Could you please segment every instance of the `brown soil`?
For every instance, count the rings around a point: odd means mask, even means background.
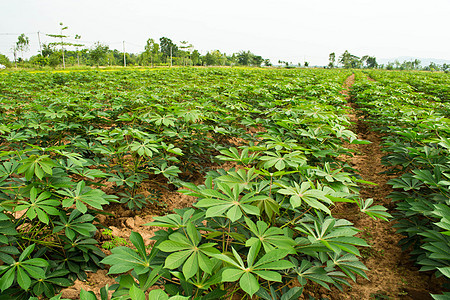
[[[347,219],[354,223],[355,227],[361,230],[359,236],[365,239],[372,247],[360,249],[362,256],[362,262],[371,270],[367,272],[369,280],[358,277],[356,284],[352,282],[352,287],[345,287],[343,293],[335,288],[330,291],[316,285],[309,285],[300,299],[307,299],[311,296],[317,299],[411,299],[418,300],[433,299],[429,296],[429,292],[439,292],[439,285],[435,278],[428,274],[420,272],[409,260],[408,255],[403,252],[397,244],[402,237],[395,233],[392,222],[387,222],[380,220],[374,220],[366,215],[361,213],[355,205],[348,205],[340,202],[333,210],[333,216]],[[387,182],[391,177],[380,173],[387,170],[381,164],[382,153],[380,144],[382,140],[380,134],[369,130],[362,116],[357,115],[358,108],[349,100],[348,92],[354,81],[354,74],[344,82],[342,93],[348,96],[349,117],[354,125],[353,131],[357,133],[359,138],[373,142],[368,145],[346,145],[357,153],[352,157],[347,157],[347,162],[358,171],[364,180],[374,182],[377,186],[363,184],[360,192],[362,199],[373,198],[375,203],[383,205],[390,209],[394,208],[387,196],[391,190]],[[155,188],[163,194],[159,200],[167,205],[165,209],[158,207],[146,208],[136,213],[120,206],[112,206],[108,210],[113,216],[98,215],[100,223],[110,228],[114,236],[122,237],[129,242],[129,236],[132,230],[138,232],[143,236],[145,243],[150,244],[150,238],[158,228],[143,225],[152,221],[155,215],[160,215],[173,209],[191,206],[195,198],[152,184],[144,188]],[[100,288],[107,284],[111,285],[115,283],[114,278],[107,275],[107,270],[101,270],[95,273],[88,274],[88,279],[85,283],[77,280],[73,286],[63,290],[63,298],[78,299],[81,288],[99,294]],[[203,183],[203,176],[197,176],[194,181],[195,185]],[[235,166],[231,162],[219,167],[227,169]],[[99,240],[105,240],[101,236]]]

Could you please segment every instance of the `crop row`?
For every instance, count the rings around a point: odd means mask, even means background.
[[[430,99],[431,101],[446,102],[450,102],[450,77],[448,73],[412,72],[399,72],[395,71],[391,72],[385,72],[374,70],[373,71],[367,72],[371,78],[375,79],[390,86],[395,84],[397,88],[399,84],[404,83],[403,88],[407,87],[408,92],[417,92],[432,96]]]
[[[264,299],[296,299],[309,280],[326,287],[333,285],[340,288],[358,275],[365,277],[366,268],[358,259],[358,246],[368,246],[363,240],[354,236],[358,232],[349,221],[334,218],[331,214],[335,201],[353,203],[370,216],[386,219],[389,215],[381,205],[372,206],[372,199],[360,199],[355,171],[339,158],[352,153],[342,143],[362,143],[350,129],[344,97],[340,93],[342,84],[350,72],[337,70],[313,70],[307,71],[224,69],[168,69],[148,71],[37,73],[14,72],[1,75],[0,158],[0,259],[3,263],[0,267],[0,298],[52,297],[77,278],[86,280],[86,273],[110,265],[109,274],[116,274],[118,284],[112,287],[114,299],[139,299],[152,285],[164,286],[164,290],[151,290],[151,297],[178,299],[216,299],[223,296],[255,294]],[[130,240],[134,248],[116,247],[108,257],[98,249],[94,234],[102,226],[95,217],[99,214],[107,214],[111,203],[120,203],[137,212],[150,203],[160,204],[158,191],[145,189],[146,182],[182,187],[181,192],[199,198],[195,205],[155,219],[150,225],[167,228],[156,232],[153,245],[148,249],[139,233],[131,233]],[[204,185],[196,186],[189,179],[194,172],[205,176]],[[235,168],[213,170],[209,167],[231,161]],[[81,299],[95,299],[94,294],[82,291]],[[113,183],[113,189],[105,189],[106,182]],[[105,287],[102,299],[107,299]],[[287,288],[295,282],[297,287]]]
[[[377,130],[384,134],[384,150],[386,153],[382,161],[397,177],[389,181],[394,190],[389,196],[396,205],[395,215],[397,232],[405,236],[400,242],[404,251],[410,251],[410,255],[421,267],[421,271],[435,272],[436,277],[444,277],[447,287],[450,278],[450,118],[449,102],[432,101],[429,95],[434,93],[435,87],[430,84],[428,90],[424,89],[417,93],[406,84],[396,80],[398,73],[376,73],[377,82],[369,81],[364,74],[360,73],[358,82],[353,86],[352,95],[355,102],[364,113],[367,120],[372,123],[372,129]],[[443,295],[432,295],[436,299],[448,299],[449,293]],[[416,76],[414,72],[404,76],[410,78]],[[416,77],[425,78],[422,73]]]

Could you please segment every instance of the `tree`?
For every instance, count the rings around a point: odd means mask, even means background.
[[[76,45],[77,59],[77,63],[79,67],[80,64],[79,55],[79,51],[78,47],[83,46],[82,44],[74,44],[75,47]],[[81,36],[77,34],[75,36],[75,40],[77,40],[81,39]]]
[[[260,67],[264,60],[261,56],[257,55],[253,55],[251,60],[251,64],[255,66]]]
[[[445,71],[443,72],[448,73],[450,68],[450,65],[445,63],[442,65],[442,71]]]
[[[309,66],[309,62],[305,61],[304,63],[304,67],[307,68]]]
[[[418,59],[416,59],[412,62],[413,64],[414,69],[420,69],[421,61]]]
[[[344,67],[345,68],[357,68],[361,65],[359,57],[356,56],[351,54],[346,50],[339,58],[339,63],[341,63]]]
[[[240,51],[237,55],[237,61],[239,65],[249,65],[250,59],[250,51]]]
[[[168,57],[177,56],[178,52],[178,46],[173,43],[172,40],[166,37],[161,37],[160,40],[160,46],[161,52],[166,60]]]
[[[61,40],[58,42],[54,42],[47,44],[50,46],[61,46],[63,68],[65,68],[65,50],[64,46],[75,46],[77,47],[84,46],[83,44],[79,44],[75,43],[65,42],[64,39],[69,37],[68,35],[64,35],[63,32],[64,31],[68,29],[68,26],[64,26],[62,22],[59,23],[60,27],[60,34],[47,34],[47,36]],[[77,35],[76,34],[75,39],[79,39],[82,37]]]
[[[23,58],[24,52],[28,51],[29,49],[29,38],[22,33],[18,38],[18,40],[16,43],[16,50],[21,52],[22,54],[22,60]]]
[[[150,62],[152,67],[153,67],[153,63],[158,54],[160,48],[159,44],[154,41],[154,39],[150,38],[149,38],[145,46],[145,52],[148,57],[150,57]]]
[[[48,44],[42,44],[42,56],[45,57],[49,57],[54,51],[54,47],[53,49],[52,45]]]
[[[334,68],[335,66],[335,62],[336,56],[334,52],[333,52],[329,54],[329,62],[328,67],[330,68]]]
[[[430,62],[429,66],[428,67],[430,71],[438,71],[440,70],[440,66],[433,62]]]
[[[64,38],[68,38],[70,36],[63,35],[63,31],[68,29],[68,27],[63,25],[63,23],[61,22],[59,23],[60,27],[60,34],[47,34],[47,36],[59,39],[61,40],[58,42],[49,43],[49,45],[57,45],[61,46],[62,55],[63,67],[64,69],[65,67],[65,62],[64,49],[64,45],[66,45],[65,41],[64,43]]]
[[[0,64],[5,65],[3,66],[9,67],[11,66],[11,62],[10,61],[6,55],[0,54]]]
[[[371,56],[366,55],[361,58],[361,63],[363,64],[365,63],[367,68],[376,68],[378,65],[377,61],[376,63],[376,58]]]
[[[264,59],[264,66],[270,67],[271,65],[272,67],[272,64],[270,60],[271,59]]]
[[[97,68],[99,65],[101,60],[105,58],[107,53],[109,49],[109,46],[101,44],[100,42],[96,42],[93,47],[89,52],[90,57],[92,62],[97,65]]]
[[[193,50],[193,45],[188,43],[187,41],[181,41],[181,46],[178,48],[182,49],[181,54],[181,55],[183,59],[183,65],[185,65],[187,64],[186,57],[190,58],[192,50]]]
[[[193,65],[201,65],[200,52],[199,54],[198,50],[194,50],[191,55],[191,58]]]

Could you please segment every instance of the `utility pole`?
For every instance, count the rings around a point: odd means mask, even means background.
[[[15,68],[17,68],[17,50],[15,45],[13,48],[14,58]]]
[[[61,29],[61,41],[62,51],[63,65],[63,69],[65,69],[65,52],[64,54],[65,50],[64,47],[63,34],[62,34],[64,29],[67,29],[67,27],[63,27],[63,23],[60,23]]]
[[[123,48],[124,62],[124,67],[126,67],[126,62],[125,47],[125,41],[123,41]]]
[[[42,50],[40,38],[40,33],[38,30],[37,34],[38,36],[39,46],[41,54],[42,56]]]

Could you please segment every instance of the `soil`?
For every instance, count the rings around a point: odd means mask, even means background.
[[[349,219],[360,231],[359,236],[372,246],[361,249],[362,261],[371,271],[366,272],[369,280],[360,277],[349,287],[345,287],[343,292],[333,287],[331,291],[317,285],[308,285],[300,299],[408,299],[421,300],[432,299],[429,292],[440,293],[440,285],[436,278],[427,273],[421,272],[410,261],[408,255],[397,245],[402,236],[396,234],[392,222],[387,222],[380,220],[375,220],[359,212],[358,208],[353,204],[338,203],[332,212],[335,217]],[[364,145],[345,145],[349,148],[355,150],[355,156],[345,158],[349,164],[358,171],[363,179],[377,184],[376,186],[365,184],[361,185],[360,195],[364,199],[373,198],[375,204],[382,204],[391,211],[394,207],[386,196],[392,191],[387,182],[391,177],[381,173],[387,169],[381,164],[381,158],[384,154],[381,150],[382,136],[368,128],[362,115],[358,114],[358,107],[353,103],[348,95],[349,90],[354,81],[354,74],[348,78],[344,84],[342,93],[347,95],[349,110],[349,117],[353,124],[352,130],[357,134],[359,139],[368,140],[372,144]],[[112,216],[101,215],[97,216],[101,224],[111,228],[113,236],[120,237],[127,241],[132,230],[141,234],[148,245],[152,242],[148,239],[160,228],[144,226],[144,224],[151,222],[154,216],[161,215],[174,209],[191,206],[195,199],[157,184],[149,184],[145,189],[153,188],[161,192],[160,200],[166,207],[151,206],[141,210],[138,214],[121,206],[112,206],[107,210]],[[88,279],[84,282],[77,280],[73,286],[63,290],[63,298],[78,299],[81,288],[93,292],[98,296],[100,288],[107,284],[111,285],[115,283],[114,278],[107,275],[107,270],[101,270],[95,273],[88,274]],[[192,182],[196,184],[203,184],[204,177],[198,174]],[[107,239],[104,235],[97,238],[101,243]],[[223,166],[227,169],[235,166],[228,163]],[[106,254],[110,253],[105,249]]]

